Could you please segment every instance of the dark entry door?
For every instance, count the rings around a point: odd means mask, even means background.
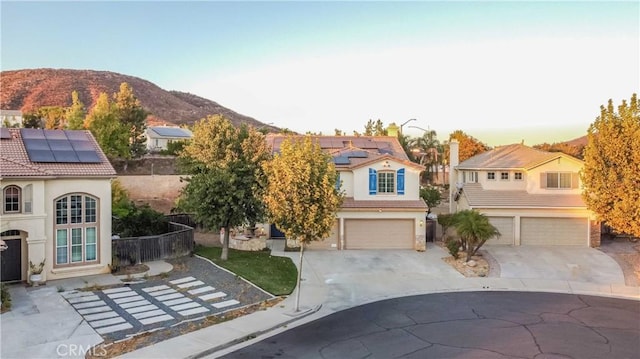
[[[3,239],[8,247],[6,250],[2,251],[0,259],[1,279],[2,282],[9,281],[17,281],[21,280],[21,239]]]
[[[285,234],[277,228],[275,224],[271,224],[270,229],[270,238],[285,238]]]

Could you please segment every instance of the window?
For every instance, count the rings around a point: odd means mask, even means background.
[[[378,175],[378,193],[395,193],[395,172],[379,172]]]
[[[501,176],[500,179],[503,180],[509,180],[509,172],[501,172]]]
[[[55,222],[56,244],[55,252],[56,266],[76,264],[87,264],[97,261],[98,255],[98,200],[91,196],[83,194],[70,194],[60,198],[55,201],[56,216]]]
[[[522,172],[515,172],[514,175],[514,180],[522,180],[523,178],[523,176]]]
[[[20,213],[21,196],[21,192],[20,187],[11,185],[13,186],[7,186],[3,191],[4,209],[4,213]]]
[[[488,172],[487,175],[487,179],[490,180],[495,180],[495,172]]]
[[[542,175],[546,175],[546,181],[542,184],[546,184],[546,188],[567,189],[576,188],[572,184],[572,173],[568,172],[550,172]]]

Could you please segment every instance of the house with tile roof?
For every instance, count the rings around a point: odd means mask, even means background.
[[[43,280],[56,279],[110,272],[111,256],[111,179],[115,177],[116,173],[90,132],[84,131],[0,128],[0,187],[2,194],[2,207],[0,221],[0,237],[9,247],[2,252],[1,269],[2,281],[26,281],[29,276],[29,262],[37,264],[44,262]]]
[[[148,127],[146,131],[147,145],[147,150],[150,152],[157,152],[168,149],[168,144],[177,141],[183,141],[191,139],[192,135],[191,131],[187,129],[178,127],[160,126],[156,126],[154,127]]]
[[[450,145],[451,160],[450,187],[451,194],[450,209],[451,213],[466,209],[475,209],[488,216],[491,223],[500,230],[501,236],[489,240],[486,245],[567,245],[596,247],[600,245],[600,226],[595,220],[594,214],[588,210],[581,196],[582,188],[579,172],[583,166],[583,162],[571,156],[558,152],[548,152],[536,149],[520,144],[501,146],[458,163],[458,143],[454,141]]]
[[[332,235],[328,238],[311,244],[309,249],[406,249],[425,250],[425,216],[428,208],[419,195],[420,175],[424,167],[410,161],[396,137],[392,136],[312,136],[313,140],[318,142],[321,148],[331,155],[339,175],[339,181],[336,185],[345,193],[345,199],[336,219]],[[270,134],[265,137],[275,154],[286,136]],[[272,225],[270,236],[274,237],[281,233]]]

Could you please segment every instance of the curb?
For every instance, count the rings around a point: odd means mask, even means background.
[[[234,345],[256,338],[261,335],[268,333],[277,329],[281,327],[285,327],[290,324],[294,322],[316,313],[321,309],[322,305],[320,304],[304,313],[291,319],[273,326],[266,329],[255,332],[250,333],[244,337],[233,340],[224,344],[219,345],[200,352],[186,357],[186,359],[194,359],[201,358],[205,356],[213,354],[217,352],[228,348]]]

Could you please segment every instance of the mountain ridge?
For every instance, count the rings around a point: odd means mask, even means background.
[[[78,91],[79,98],[84,104],[87,111],[92,108],[101,92],[106,92],[109,96],[119,91],[119,87],[122,82],[127,82],[132,88],[135,96],[139,99],[141,104],[150,114],[149,122],[182,125],[189,125],[209,115],[221,114],[237,126],[244,123],[258,127],[263,127],[273,130],[277,129],[253,118],[236,112],[213,101],[190,93],[176,90],[164,90],[150,81],[137,77],[109,71],[41,68],[36,69],[9,70],[0,72],[0,108],[10,110],[20,110],[28,112],[43,106],[61,106],[66,107],[71,105],[71,91]]]

